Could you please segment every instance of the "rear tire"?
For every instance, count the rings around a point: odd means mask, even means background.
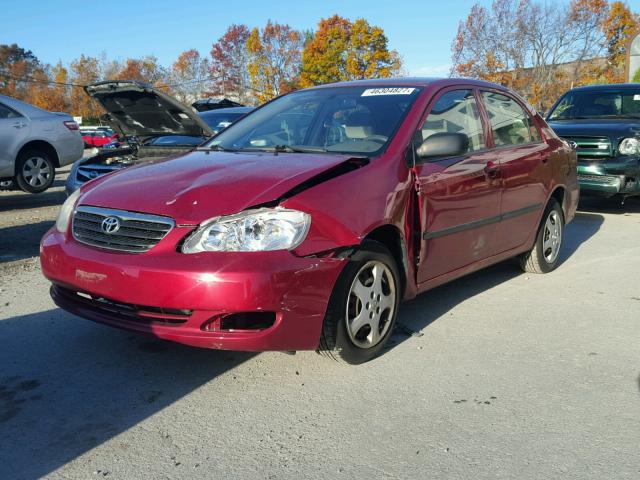
[[[539,274],[548,273],[556,269],[559,263],[560,253],[564,235],[564,217],[562,209],[559,203],[555,199],[551,199],[543,215],[542,220],[537,233],[535,243],[532,249],[528,252],[520,256],[519,260],[521,268],[526,272]]]
[[[21,153],[17,159],[16,168],[16,175],[15,179],[18,186],[24,191],[28,193],[40,193],[48,189],[53,183],[55,176],[55,167],[50,155],[43,151],[38,149],[30,149]]]
[[[353,364],[360,364],[375,358],[384,347],[392,333],[396,321],[401,291],[401,285],[398,268],[394,259],[388,249],[378,242],[366,241],[352,257],[349,263],[344,269],[334,287],[327,310],[321,335],[319,352],[335,360]]]

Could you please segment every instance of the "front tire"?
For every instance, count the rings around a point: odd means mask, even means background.
[[[545,210],[536,238],[535,244],[531,250],[520,257],[520,266],[525,272],[542,274],[550,272],[557,268],[559,262],[560,252],[564,235],[564,217],[562,209],[560,205],[555,199],[551,199]]]
[[[379,243],[367,241],[352,257],[350,262],[345,268],[337,281],[330,299],[323,326],[320,342],[320,352],[336,360],[341,360],[350,364],[359,364],[369,361],[379,354],[391,335],[396,321],[401,291],[401,286],[398,268],[394,259],[388,249]]]
[[[28,193],[40,193],[48,189],[53,183],[55,176],[55,166],[50,156],[42,150],[34,149],[29,149],[19,155],[16,167],[16,175],[15,179],[20,189]]]

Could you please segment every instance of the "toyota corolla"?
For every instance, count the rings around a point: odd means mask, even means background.
[[[392,333],[401,300],[496,262],[516,256],[525,270],[545,274],[558,266],[565,224],[573,218],[578,198],[576,154],[524,100],[501,86],[472,80],[395,79],[332,84],[287,94],[261,107],[192,152],[179,157],[129,168],[90,181],[67,199],[54,226],[41,241],[41,262],[44,275],[52,281],[51,296],[60,307],[87,319],[198,347],[253,351],[314,349],[350,363],[363,363],[378,354]]]

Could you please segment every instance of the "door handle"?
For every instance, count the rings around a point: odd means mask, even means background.
[[[12,124],[13,127],[18,129],[26,127],[26,123],[22,122],[20,122]]]
[[[495,162],[489,160],[484,168],[484,173],[489,177],[493,178],[499,175],[499,164]]]

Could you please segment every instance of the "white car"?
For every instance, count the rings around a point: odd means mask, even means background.
[[[55,175],[55,169],[72,163],[81,158],[83,154],[83,142],[77,124],[69,114],[46,111],[10,97],[0,95],[0,186],[10,186],[14,183],[25,192],[34,193],[43,192],[52,185]]]

